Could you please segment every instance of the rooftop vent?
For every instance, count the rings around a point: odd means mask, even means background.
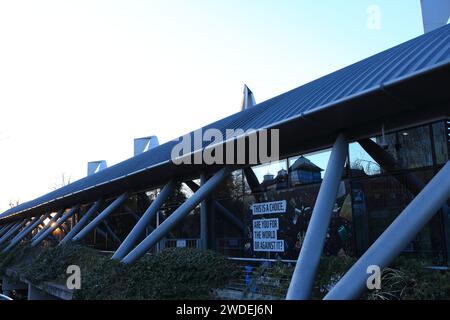
[[[89,176],[98,172],[106,168],[107,168],[107,164],[105,160],[101,160],[99,161],[94,161],[88,162],[87,169],[87,175]]]
[[[253,93],[247,86],[248,85],[244,85],[243,98],[242,102],[241,109],[244,110],[248,108],[253,107],[256,103],[255,104],[255,99]]]
[[[433,30],[443,26],[449,23],[450,13],[450,0],[421,0],[422,19],[423,21],[424,33],[427,33]]]
[[[135,156],[142,153],[152,149],[158,146],[159,146],[158,138],[155,136],[150,136],[148,137],[138,138],[134,139],[134,156]]]

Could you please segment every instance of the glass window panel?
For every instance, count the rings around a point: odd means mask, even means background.
[[[448,141],[450,138],[448,135],[447,122],[443,121],[442,122],[436,123],[432,125],[433,131],[433,135],[434,145],[436,157],[436,164],[442,164],[446,163],[449,159],[448,150]]]
[[[242,197],[244,188],[243,183],[243,179],[242,170],[235,170],[218,186],[214,192],[214,196],[218,199],[225,199],[232,198],[236,199],[237,198]]]
[[[349,145],[349,150],[350,164],[351,174],[353,177],[360,176],[369,176],[376,175],[381,173],[381,169],[379,164],[364,150],[358,142],[354,142]],[[374,137],[372,140],[375,141]]]
[[[192,194],[193,193],[184,183],[178,182],[175,187],[171,194],[170,194],[165,202],[162,207],[174,206],[175,205],[180,205],[186,201]]]
[[[411,169],[430,166],[433,164],[432,159],[432,149],[430,135],[430,130],[429,126],[421,126],[413,129],[405,130],[398,132],[398,143],[396,146],[398,165],[403,169]]]
[[[257,179],[260,184],[263,191],[286,189],[288,184],[287,160],[281,160],[276,162],[275,162],[258,166],[252,168],[255,175]]]
[[[380,176],[354,180],[352,183],[352,202],[354,222],[356,234],[355,239],[359,254],[363,253],[386,229],[411,201],[415,197],[411,190],[414,190],[413,186],[408,185],[404,176],[412,173],[396,173],[396,174]],[[418,254],[431,259],[440,264],[443,258],[444,244],[441,231],[440,215],[436,214],[437,218],[432,219],[427,225],[405,249],[404,252],[409,253]],[[430,180],[434,173],[432,169],[425,171],[415,171],[413,174],[419,179],[426,183]]]

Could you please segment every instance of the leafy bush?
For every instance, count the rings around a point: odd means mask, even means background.
[[[209,298],[212,290],[222,286],[234,276],[236,271],[236,265],[225,257],[212,251],[203,251],[185,248],[177,248],[167,249],[160,253],[148,255],[131,265],[125,265],[117,261],[111,260],[109,255],[102,254],[95,250],[78,245],[67,245],[59,247],[40,248],[39,253],[25,245],[17,247],[4,257],[0,257],[0,268],[5,269],[14,265],[14,269],[23,277],[36,284],[46,281],[59,282],[63,283],[67,277],[66,270],[69,265],[78,265],[81,270],[82,289],[75,291],[74,298],[79,299],[204,299]],[[25,258],[33,250],[33,259]]]
[[[148,255],[134,264],[128,266],[110,261],[96,267],[82,278],[82,289],[75,294],[78,299],[204,299],[211,298],[211,291],[224,285],[234,276],[237,269],[236,265],[226,258],[212,251],[205,251],[183,248],[171,248],[157,254]],[[109,270],[105,274],[105,269]]]
[[[16,268],[23,277],[34,283],[39,283],[45,281],[64,281],[67,277],[66,270],[69,265],[76,265],[80,266],[82,275],[89,272],[93,265],[101,264],[105,260],[109,259],[101,254],[97,251],[80,245],[71,244],[62,246],[43,248],[40,253],[36,255],[32,262],[25,264],[23,263]]]
[[[431,270],[426,262],[422,260],[407,258],[403,257],[399,257],[391,264],[390,268],[385,268],[382,273],[381,290],[368,291],[363,298],[377,300],[439,300],[450,299],[450,271],[445,271]]]
[[[8,268],[13,268],[23,277],[36,284],[46,281],[64,282],[67,277],[66,270],[69,265],[77,265],[81,267],[82,289],[75,291],[74,299],[202,299],[213,298],[211,294],[214,289],[223,287],[238,276],[240,269],[236,263],[212,251],[203,251],[185,248],[177,248],[167,249],[160,253],[147,255],[134,264],[126,265],[110,259],[110,254],[106,255],[92,249],[78,245],[67,245],[59,247],[46,247],[30,248],[27,243],[22,243],[6,254],[0,254],[0,276]],[[423,260],[401,257],[396,260],[382,272],[382,289],[365,292],[361,299],[388,299],[425,300],[450,299],[450,271],[442,271],[430,270]],[[270,269],[265,265],[257,267],[252,276],[252,282],[263,294],[284,298],[295,266],[278,262],[271,264]],[[322,299],[345,273],[355,261],[353,257],[321,257],[311,299]]]
[[[322,299],[329,291],[342,277],[354,263],[355,263],[356,259],[348,256],[322,256],[319,265],[316,276],[315,284],[312,291],[312,299]]]
[[[0,276],[3,276],[8,268],[19,265],[28,261],[32,258],[36,251],[29,247],[27,241],[18,245],[6,253],[1,253],[7,246],[7,244],[2,246],[0,249]]]

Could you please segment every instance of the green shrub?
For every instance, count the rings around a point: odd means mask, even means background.
[[[8,268],[15,266],[17,267],[21,264],[25,263],[30,260],[31,260],[34,254],[35,250],[29,247],[27,241],[16,246],[7,253],[1,253],[7,245],[3,245],[0,249],[0,276],[3,276]]]
[[[88,273],[92,267],[108,259],[97,251],[80,245],[68,244],[70,245],[43,248],[40,253],[36,255],[32,262],[33,263],[21,264],[17,269],[25,278],[34,283],[39,283],[45,281],[64,281],[67,277],[66,270],[69,265],[76,265],[80,266],[82,274]]]
[[[320,260],[319,266],[317,271],[315,283],[312,292],[312,299],[322,299],[329,291],[342,277],[354,263],[355,263],[356,259],[348,256],[322,256]]]
[[[204,299],[211,298],[211,291],[224,285],[235,275],[237,269],[235,264],[223,256],[211,251],[203,251],[192,249],[174,249],[165,250],[157,254],[147,255],[136,263],[128,266],[110,261],[96,267],[82,278],[82,289],[75,294],[78,299]]]
[[[413,259],[414,258],[399,257],[393,262],[389,268],[385,268],[382,274],[381,289],[367,292],[363,297],[367,299],[376,300],[446,300],[450,299],[450,271],[445,271],[431,270],[425,260]]]
[[[22,243],[6,254],[0,254],[0,276],[8,268],[12,268],[23,277],[36,284],[47,281],[64,283],[67,277],[66,270],[69,265],[78,265],[81,269],[82,289],[75,291],[74,299],[204,299],[213,298],[211,294],[214,289],[224,287],[232,280],[237,278],[240,269],[236,263],[215,252],[184,248],[167,249],[157,254],[149,254],[132,265],[126,265],[110,259],[110,254],[105,255],[93,249],[78,245],[67,245],[59,247],[44,247],[32,248],[26,243]],[[425,262],[419,259],[399,257],[389,267],[383,270],[381,290],[366,291],[360,299],[390,299],[425,300],[450,299],[450,271],[442,271],[430,270]],[[252,280],[258,289],[258,293],[284,298],[295,266],[278,262],[271,265],[270,270],[265,266],[258,266],[252,276]],[[356,261],[353,257],[321,257],[311,299],[322,299],[351,266]]]

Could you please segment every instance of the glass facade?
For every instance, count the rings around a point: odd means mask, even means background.
[[[372,244],[449,158],[448,154],[449,126],[445,120],[431,124],[388,133],[383,136],[372,137],[365,143],[354,142],[349,145],[349,155],[336,202],[324,249],[324,255],[360,255]],[[216,249],[228,255],[249,258],[296,259],[300,250],[330,154],[330,150],[325,150],[312,154],[300,155],[274,163],[259,166],[252,168],[253,174],[247,169],[235,172],[234,196],[226,198],[222,195],[220,200],[224,206],[230,206],[235,214],[245,223],[246,231],[241,233],[233,226],[218,218],[216,226],[220,231],[217,235]],[[448,232],[449,216],[443,207],[404,251],[404,253],[423,257],[436,264],[444,264],[448,260],[449,236]],[[260,215],[252,211],[255,205],[266,204],[275,206],[278,202],[285,202],[285,208],[280,212],[270,212]],[[276,230],[271,230],[270,224],[265,229],[259,225],[261,219],[275,220]],[[279,240],[283,241],[283,246],[275,246]],[[260,185],[255,187],[255,177]],[[216,194],[222,194],[223,190],[218,190]],[[263,243],[267,247],[261,250]]]
[[[447,120],[388,133],[349,144],[349,154],[335,204],[324,248],[324,255],[360,255],[368,248],[413,199],[449,158],[450,125]],[[297,260],[329,159],[331,150],[323,150],[312,154],[299,155],[272,163],[234,171],[215,191],[208,202],[208,246],[229,256],[245,258]],[[448,204],[439,211],[420,233],[404,250],[404,254],[421,256],[436,264],[448,263],[448,253],[450,246],[450,212]],[[196,206],[164,241],[165,246],[198,246],[200,235],[200,206]],[[160,224],[194,193],[187,183],[180,183],[161,209],[152,225]],[[119,238],[123,239],[135,223],[135,218],[126,209],[109,217],[108,222]],[[143,213],[159,190],[153,190],[131,201],[128,205],[136,212]],[[98,235],[92,241],[98,246],[106,246]],[[117,245],[110,238],[106,248],[113,250]],[[199,186],[199,180],[193,181]]]

